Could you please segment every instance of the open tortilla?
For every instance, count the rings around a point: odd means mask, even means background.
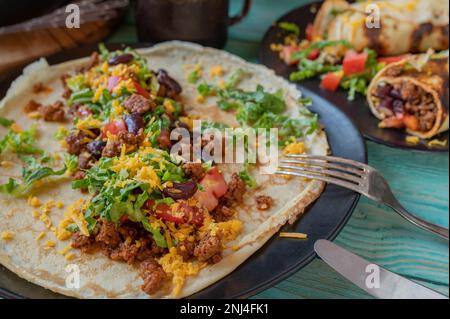
[[[449,65],[448,52],[446,53],[432,55],[430,51],[430,54],[414,55],[409,57],[401,61],[394,63],[388,65],[379,72],[372,81],[368,89],[367,98],[371,111],[381,122],[381,127],[389,127],[390,118],[399,117],[396,113],[396,108],[390,103],[384,103],[386,99],[393,100],[389,94],[380,96],[381,87],[389,86],[396,89],[402,96],[403,108],[401,113],[413,116],[419,120],[419,127],[406,127],[408,133],[423,138],[431,138],[440,133],[448,130],[449,126]],[[388,106],[383,108],[383,104]],[[390,110],[389,105],[393,106]],[[407,90],[411,90],[410,94]]]
[[[24,279],[64,295],[82,298],[149,298],[147,294],[141,291],[142,280],[139,276],[137,269],[122,262],[112,261],[100,253],[85,254],[75,251],[76,257],[70,261],[65,259],[61,252],[71,241],[57,241],[52,231],[39,218],[33,217],[34,208],[29,205],[26,198],[13,198],[0,193],[1,219],[0,232],[11,231],[15,234],[13,240],[0,240],[0,263]],[[152,296],[156,298],[184,297],[195,293],[228,275],[255,252],[286,223],[295,221],[304,211],[323,191],[324,183],[300,178],[288,179],[271,175],[260,175],[255,170],[254,174],[259,186],[247,192],[243,204],[238,208],[236,218],[243,222],[243,230],[233,242],[228,243],[220,262],[204,267],[196,276],[188,276],[180,292],[174,296],[172,286]],[[279,77],[265,67],[252,64],[225,52],[182,42],[170,42],[139,50],[153,69],[164,68],[184,87],[182,95],[187,113],[232,125],[236,124],[234,116],[216,107],[214,97],[199,105],[196,100],[196,86],[187,82],[183,64],[211,66],[220,63],[227,73],[240,68],[251,74],[240,84],[243,89],[254,89],[259,83],[271,92],[282,89],[291,117],[300,116],[298,101],[300,93],[295,87]],[[37,124],[39,136],[37,144],[49,153],[64,152],[56,141],[54,135],[60,125],[31,119],[21,111],[31,97],[44,104],[52,103],[60,97],[63,90],[60,78],[63,73],[86,63],[86,58],[51,66],[41,60],[25,68],[22,76],[15,81],[0,104],[0,116],[13,119],[26,130]],[[62,201],[67,206],[83,196],[78,190],[72,190],[69,178],[62,177],[50,179],[32,191],[43,204],[49,200]],[[326,155],[329,149],[324,131],[320,129],[306,137],[304,142],[308,153]],[[0,166],[1,183],[11,176],[20,176],[21,166],[14,154],[1,154],[2,161],[7,161],[11,167]],[[255,208],[254,199],[255,194],[267,194],[276,198],[270,210],[260,211]],[[71,271],[68,265],[77,265],[80,271],[80,288],[71,288],[65,284]],[[52,225],[56,226],[62,220],[65,209],[54,208],[48,215]],[[46,95],[33,96],[33,85],[40,82],[52,88],[52,92]],[[221,165],[226,179],[231,172],[240,169],[235,165]],[[56,241],[56,247],[44,247],[47,240]],[[44,239],[35,239],[42,232],[46,232]],[[0,134],[4,134],[4,129],[0,126]]]
[[[438,50],[448,49],[449,11],[449,3],[445,0],[402,0],[364,1],[351,4],[343,0],[326,0],[314,20],[313,39],[318,38],[333,40],[346,40],[358,51],[368,48],[376,50],[378,54],[387,56],[400,54],[424,52],[431,48]],[[373,15],[377,13],[373,8],[379,8],[380,27],[368,27],[367,22],[377,22],[367,15]]]

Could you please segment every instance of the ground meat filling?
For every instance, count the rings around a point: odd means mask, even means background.
[[[261,195],[256,197],[257,209],[260,210],[268,210],[272,207],[273,201],[272,197],[263,195]]]
[[[38,112],[41,117],[46,121],[51,122],[62,122],[65,120],[65,116],[64,105],[62,101],[58,101],[50,105],[42,105],[34,100],[30,100],[25,106],[23,110],[26,113]]]
[[[75,131],[70,134],[66,139],[67,149],[68,153],[72,155],[79,155],[85,148],[89,140],[87,134],[81,131]]]
[[[235,213],[233,207],[242,203],[243,201],[244,194],[246,190],[246,186],[245,182],[241,179],[239,175],[235,173],[233,173],[230,180],[227,185],[228,189],[226,194],[220,199],[219,204],[216,209],[212,210],[212,215],[216,221],[220,222],[229,220]]]
[[[113,248],[117,247],[121,242],[120,234],[113,223],[105,221],[104,220],[101,224],[99,232],[95,238],[96,241],[99,242],[106,244],[108,247]]]
[[[246,190],[246,186],[245,182],[241,179],[239,175],[235,173],[233,173],[231,177],[230,181],[228,184],[228,188],[227,192],[224,196],[223,199],[223,203],[228,206],[230,207],[237,204],[242,203],[243,201],[244,194]]]
[[[185,163],[183,166],[183,168],[186,174],[196,181],[200,181],[205,175],[205,171],[203,167],[202,163]]]
[[[93,158],[91,154],[87,152],[81,152],[78,158],[78,167],[80,170],[87,169],[91,168],[95,163],[95,158]]]
[[[193,241],[185,240],[178,245],[177,246],[177,251],[180,256],[182,256],[184,261],[188,261],[194,256],[194,252],[196,245],[197,244]]]
[[[36,112],[42,105],[39,103],[33,100],[30,100],[25,106],[23,110],[26,113]]]
[[[160,265],[156,261],[152,259],[144,260],[140,265],[140,275],[145,283],[140,287],[144,292],[150,295],[156,293],[160,289],[164,282],[166,278],[166,274]]]
[[[158,137],[157,138],[158,145],[161,149],[166,150],[168,150],[171,146],[170,134],[169,130],[165,129],[162,129]]]
[[[93,251],[96,243],[94,238],[91,236],[85,236],[78,232],[76,232],[72,237],[72,241],[71,246],[76,249],[80,249],[83,253],[88,253]]]
[[[402,128],[406,127],[411,130],[425,132],[431,130],[436,122],[438,109],[434,102],[433,96],[420,87],[411,82],[403,81],[403,82],[392,84],[382,83],[377,86],[376,97],[380,99],[379,106],[380,111],[387,117],[383,122],[386,127]]]
[[[115,261],[123,261],[129,264],[134,264],[139,265],[140,270],[140,274],[144,282],[141,289],[148,294],[152,294],[158,291],[167,277],[163,269],[154,259],[168,251],[157,246],[150,234],[140,227],[133,223],[125,222],[117,228],[114,223],[103,220],[99,220],[96,228],[90,236],[84,236],[78,232],[73,235],[72,240],[72,247],[80,250],[84,253],[90,253],[97,249],[101,249],[106,256]],[[194,248],[186,245],[191,252]]]
[[[121,142],[117,140],[108,140],[107,144],[106,145],[103,149],[102,152],[102,156],[105,157],[114,157],[119,155],[121,151]]]
[[[141,95],[137,94],[133,94],[125,100],[124,104],[123,104],[126,109],[131,113],[136,113],[143,114],[156,107],[156,103],[152,100],[151,99],[147,99]]]
[[[194,256],[201,262],[218,263],[222,258],[222,243],[220,234],[214,234],[214,235],[209,232],[202,238],[200,240],[194,249]]]
[[[69,74],[65,73],[60,78],[61,81],[64,89],[64,91],[62,95],[63,98],[68,99],[69,99],[72,93],[71,89],[68,87],[66,81],[70,76]]]

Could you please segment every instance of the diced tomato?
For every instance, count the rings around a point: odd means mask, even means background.
[[[419,129],[420,125],[418,118],[416,116],[412,115],[405,114],[403,118],[403,122],[405,126],[409,129],[413,131],[417,131]]]
[[[120,222],[123,223],[129,220],[129,217],[126,215],[122,215],[120,218]]]
[[[111,92],[112,92],[114,88],[118,85],[121,80],[121,78],[116,76],[112,76],[108,78],[107,87],[108,91]]]
[[[305,32],[306,38],[307,40],[312,41],[313,35],[313,31],[314,27],[312,23],[309,23],[306,28]]]
[[[346,54],[343,61],[343,66],[344,74],[346,75],[357,74],[363,72],[365,69],[366,63],[368,58],[368,54],[367,52],[357,53],[357,52],[353,50],[349,50]]]
[[[210,211],[217,207],[218,203],[218,199],[226,194],[228,187],[225,180],[222,175],[216,167],[211,168],[200,182],[201,188],[194,194],[194,198],[203,206]]]
[[[185,201],[179,201],[178,209],[183,213],[184,219],[185,222],[191,224],[198,226],[202,226],[203,225],[204,217],[204,209],[196,206],[191,206]]]
[[[185,222],[184,216],[180,215],[181,216],[176,216],[172,214],[170,206],[164,203],[160,203],[155,207],[154,208],[155,202],[155,201],[151,199],[147,200],[145,204],[145,208],[151,212],[152,214],[156,214],[156,216],[160,218],[164,221],[173,222],[177,224],[181,224]]]
[[[228,188],[227,184],[223,176],[219,171],[217,167],[212,167],[207,173],[200,183],[201,185],[205,190],[210,191],[218,198],[222,197],[227,192]]]
[[[127,127],[124,121],[122,119],[114,122],[111,122],[105,125],[102,129],[102,136],[105,137],[107,136],[107,132],[114,135],[118,135],[120,132],[127,131]]]
[[[310,60],[315,60],[319,57],[320,53],[320,49],[319,49],[316,48],[312,50],[307,57]]]
[[[218,200],[216,196],[210,191],[206,190],[198,190],[194,195],[193,197],[198,201],[200,205],[204,207],[209,211],[211,211],[215,209],[218,205]]]
[[[150,96],[149,92],[144,89],[140,84],[135,81],[133,81],[136,91],[137,94],[141,95],[146,98],[150,98]]]
[[[292,60],[291,56],[292,56],[293,53],[300,51],[300,49],[299,47],[291,46],[284,46],[281,52],[281,57],[287,65],[294,65],[298,63],[298,60]]]
[[[325,75],[322,79],[321,84],[320,84],[323,89],[335,92],[339,86],[341,79],[342,81],[343,73],[341,72],[330,72]]]
[[[400,55],[400,56],[382,57],[381,57],[376,60],[380,63],[384,63],[389,64],[397,62],[404,60],[407,56],[405,55]]]
[[[184,222],[184,218],[180,216],[176,216],[166,212],[158,212],[157,210],[157,216],[161,218],[164,221],[173,222],[176,224],[183,224]]]

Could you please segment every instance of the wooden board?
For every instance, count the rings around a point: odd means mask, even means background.
[[[12,34],[4,35],[0,35],[0,73],[4,72],[19,65],[30,62],[42,56],[46,56],[57,52],[66,49],[98,42],[104,39],[111,31],[117,21],[110,21],[108,22],[95,22],[84,24],[78,29],[58,28],[52,29],[38,30],[33,32]]]

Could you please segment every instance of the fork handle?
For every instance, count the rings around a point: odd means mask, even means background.
[[[442,238],[449,240],[449,229],[426,221],[411,214],[397,201],[388,205],[398,213],[404,218],[415,225],[423,229],[431,232],[442,237]]]

